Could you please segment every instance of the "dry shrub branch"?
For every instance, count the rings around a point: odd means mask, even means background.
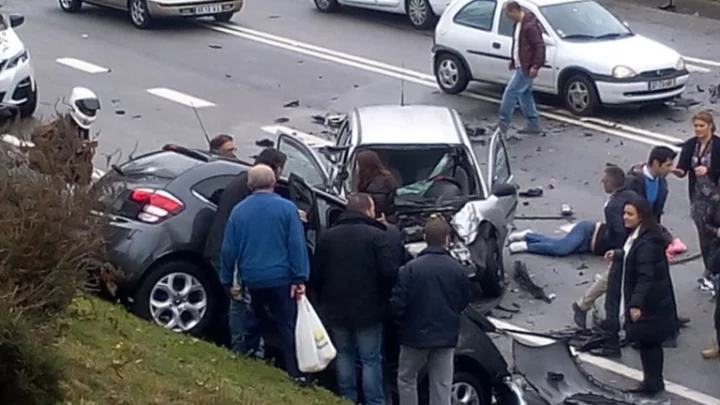
[[[92,259],[103,257],[105,227],[103,217],[93,213],[97,199],[90,183],[94,145],[81,141],[68,116],[60,115],[50,122],[29,127],[15,123],[2,130],[2,134],[12,134],[22,139],[29,139],[37,146],[33,148],[13,146],[0,141],[0,365],[0,394],[3,404],[55,404],[59,399],[58,381],[61,377],[61,368],[52,349],[57,331],[55,322],[86,283]]]

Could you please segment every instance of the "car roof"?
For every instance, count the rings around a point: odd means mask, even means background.
[[[523,2],[533,4],[539,7],[559,4],[580,2],[585,0],[520,0],[521,4]],[[458,9],[465,5],[476,0],[461,0],[459,5],[462,4]],[[510,0],[495,0],[499,4],[503,4]]]
[[[462,135],[464,128],[458,114],[452,109],[444,106],[416,105],[401,106],[397,105],[381,105],[377,106],[358,107],[354,112],[358,127],[358,135],[357,144],[362,145],[416,145],[439,144],[464,144]]]

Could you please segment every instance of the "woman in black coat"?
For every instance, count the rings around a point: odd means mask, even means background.
[[[720,179],[720,138],[716,134],[716,126],[712,112],[706,110],[697,112],[692,119],[694,136],[683,143],[677,166],[674,172],[680,178],[688,176],[688,191],[691,208],[694,204],[698,193],[698,178],[707,177],[712,183],[717,184]],[[707,237],[701,228],[698,228],[698,238],[705,268],[701,282],[701,289],[711,289],[713,284],[708,261],[709,257],[709,250],[712,239]]]
[[[357,154],[356,161],[356,175],[354,192],[369,194],[375,203],[376,217],[380,217],[383,213],[389,222],[395,223],[395,200],[397,189],[397,185],[396,180],[382,162],[378,154],[371,150],[363,150]]]
[[[627,339],[639,347],[644,377],[643,382],[633,392],[654,395],[664,390],[663,370],[664,356],[662,343],[678,329],[673,286],[669,271],[669,266],[665,250],[670,242],[657,222],[650,207],[644,198],[638,197],[625,205],[623,218],[626,228],[633,230],[623,248],[610,251],[605,256],[613,261],[608,282],[606,310],[617,310],[620,318],[624,322]]]

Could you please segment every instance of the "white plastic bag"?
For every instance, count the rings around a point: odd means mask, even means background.
[[[332,343],[325,328],[307,298],[303,296],[298,302],[298,313],[295,332],[296,352],[299,370],[304,373],[315,373],[324,370],[337,355],[336,349]]]

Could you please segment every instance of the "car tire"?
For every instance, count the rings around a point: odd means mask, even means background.
[[[216,21],[219,22],[227,23],[231,21],[233,16],[234,16],[235,12],[228,12],[224,13],[216,14],[213,16]]]
[[[430,4],[429,0],[405,0],[405,8],[408,19],[413,27],[418,30],[427,30],[433,28],[437,22],[438,18],[434,13]]]
[[[442,91],[448,94],[458,94],[464,91],[468,86],[470,79],[470,75],[461,59],[455,55],[447,52],[443,52],[437,55],[435,62],[434,71],[436,79],[438,85]]]
[[[585,74],[580,73],[572,75],[564,84],[562,94],[565,107],[573,114],[579,116],[589,116],[594,114],[600,105],[600,102],[594,82]]]
[[[35,112],[37,108],[38,104],[38,95],[37,84],[35,84],[35,90],[31,90],[31,91],[26,102],[19,106],[20,116],[23,118],[27,118],[32,116]]]
[[[58,0],[60,7],[64,12],[69,13],[76,13],[80,11],[82,7],[82,1],[80,0]]]
[[[207,271],[192,262],[184,261],[170,261],[151,269],[134,295],[131,312],[142,318],[155,323],[167,329],[195,336],[203,336],[206,332],[211,321],[217,317],[220,302],[213,293],[213,285]],[[171,302],[170,306],[180,314],[179,318],[169,317],[167,312],[154,308],[151,301],[160,302]],[[180,295],[173,297],[170,292],[177,293],[189,283],[193,290],[184,296]],[[188,304],[196,304],[194,313],[188,308],[193,308]],[[204,308],[200,305],[204,301]]]
[[[147,29],[151,27],[152,23],[152,17],[149,11],[146,0],[128,0],[128,12],[131,22],[136,28],[141,29]]]
[[[327,13],[331,13],[336,12],[340,9],[340,5],[337,0],[313,0],[317,10],[321,12]]]
[[[491,405],[492,401],[492,398],[486,387],[482,383],[474,374],[462,371],[455,372],[453,379],[451,403],[456,404],[468,404]]]

